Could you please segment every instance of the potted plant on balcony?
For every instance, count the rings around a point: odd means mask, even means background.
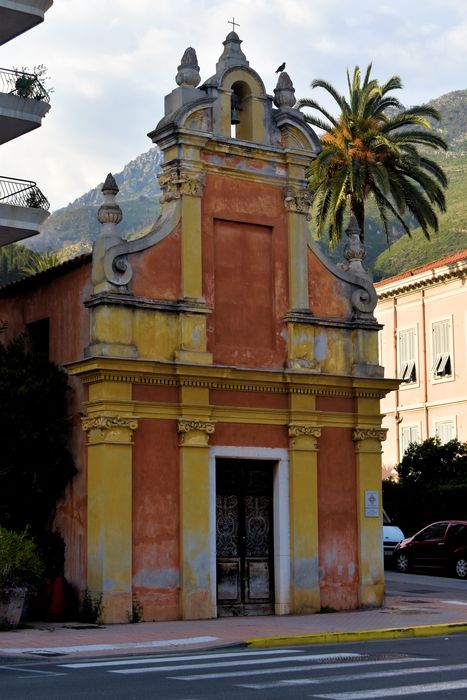
[[[26,532],[18,533],[0,527],[0,627],[7,628],[16,627],[19,623],[23,609],[26,594],[41,581],[44,569],[44,564],[35,544],[28,536]]]
[[[32,96],[33,94],[34,85],[37,81],[37,77],[33,75],[29,75],[22,73],[15,81],[15,88],[16,94],[20,97],[27,98]]]

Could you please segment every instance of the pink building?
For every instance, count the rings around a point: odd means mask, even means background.
[[[400,461],[409,443],[438,435],[443,443],[455,437],[462,441],[467,440],[467,394],[466,371],[467,309],[467,249],[375,284],[379,301],[375,313],[378,320],[384,327],[380,334],[380,364],[384,366],[386,377],[397,377],[402,380],[399,389],[389,394],[382,400],[383,426],[388,429],[387,439],[383,445],[383,470],[387,473]]]

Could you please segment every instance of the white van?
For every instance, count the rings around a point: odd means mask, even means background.
[[[404,534],[400,528],[392,523],[386,512],[383,510],[383,543],[384,559],[385,565],[390,565],[392,562],[394,550],[397,544],[405,538]]]

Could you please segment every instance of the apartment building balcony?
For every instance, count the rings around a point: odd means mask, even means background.
[[[1,45],[27,31],[43,21],[45,13],[53,4],[53,0],[0,0],[0,45]]]
[[[0,68],[0,144],[5,143],[41,126],[42,120],[50,108],[50,98],[42,83],[35,74]]]
[[[0,246],[15,242],[38,234],[41,226],[49,216],[49,202],[34,182],[0,176]]]

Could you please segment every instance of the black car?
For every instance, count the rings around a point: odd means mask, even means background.
[[[394,559],[397,570],[401,572],[409,572],[413,567],[434,568],[444,569],[451,572],[461,579],[467,579],[467,521],[453,520],[432,523],[411,537],[405,539],[396,546],[394,552]]]

